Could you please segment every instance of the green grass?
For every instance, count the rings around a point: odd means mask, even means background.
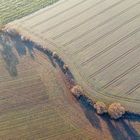
[[[38,10],[54,3],[58,1],[59,0],[0,0],[0,25],[3,25],[7,23],[16,19],[18,19],[25,16],[30,14]]]

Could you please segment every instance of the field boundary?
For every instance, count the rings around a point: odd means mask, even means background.
[[[91,98],[93,101],[102,100],[108,105],[113,102],[119,102],[125,106],[126,110],[127,110],[133,113],[140,113],[139,111],[140,110],[133,107],[127,107],[126,104],[130,104],[131,102],[139,105],[140,101],[140,100],[133,99],[121,97],[120,96],[112,95],[108,93],[105,92],[105,93],[99,91],[93,87],[90,87],[90,83],[87,81],[85,77],[81,75],[81,74],[78,70],[78,68],[76,64],[71,62],[59,48],[60,47],[57,47],[59,44],[58,45],[53,42],[50,38],[44,39],[37,34],[35,34],[28,29],[24,27],[24,28],[20,26],[19,28],[18,24],[15,25],[11,24],[7,24],[7,25],[4,30],[14,30],[19,34],[22,36],[24,36],[30,40],[31,40],[37,44],[38,44],[44,47],[42,48],[50,49],[52,51],[56,51],[61,58],[63,59],[66,64],[70,65],[69,70],[70,68],[70,70],[74,76],[76,83],[80,84],[86,92],[85,93],[86,96]],[[94,93],[95,94],[90,94],[90,93]],[[76,82],[78,81],[80,81],[80,82]],[[111,97],[111,102],[110,100]]]

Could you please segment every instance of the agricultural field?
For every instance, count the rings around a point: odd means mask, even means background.
[[[33,39],[37,42],[41,42],[43,46],[49,47],[51,50],[55,50],[64,60],[68,64],[78,83],[83,86],[88,95],[93,99],[106,101],[104,102],[109,103],[115,101],[119,101],[130,111],[136,112],[140,113],[140,75],[140,39],[139,41],[140,33],[140,4],[139,0],[112,0],[110,3],[110,0],[77,0],[73,1],[62,0],[51,8],[45,8],[40,11],[9,24],[9,28],[16,28],[20,33]]]
[[[92,107],[88,105],[84,99],[78,100],[75,99],[70,92],[67,86],[67,82],[64,75],[60,69],[57,65],[52,65],[51,61],[47,55],[33,48],[32,44],[24,44],[23,42],[12,39],[11,47],[0,45],[0,102],[0,114],[1,112],[0,121],[0,139],[3,140],[33,140],[91,140],[95,139],[98,140],[104,139],[105,140],[123,140],[127,139],[134,140],[132,139],[139,140],[140,126],[140,121],[139,116],[128,116],[126,115],[124,119],[118,121],[112,120],[107,116],[98,116],[95,111]],[[8,55],[12,61],[7,62]]]
[[[95,140],[140,140],[140,76],[140,39],[139,41],[140,33],[140,4],[139,0],[65,0],[36,0],[32,1],[22,0],[13,0],[7,1],[1,0],[1,5],[0,25],[4,25],[7,32],[14,28],[22,37],[16,35],[4,37],[0,35],[0,125],[0,140]],[[67,64],[77,83],[83,87],[85,96],[78,99],[73,96],[70,91],[68,82],[64,73],[58,65],[56,61],[51,58],[45,53],[34,46],[39,46],[47,48],[58,53],[59,57]],[[107,106],[114,101],[120,102],[126,108],[127,112],[123,115],[122,119],[114,120],[109,118],[108,114],[101,115],[97,115],[95,108],[88,101],[89,98],[95,101],[104,101]],[[58,2],[51,6],[45,7],[53,2]],[[28,41],[22,40],[24,36],[29,39]]]
[[[1,52],[0,57],[0,114],[1,112],[0,121],[0,140],[10,140],[8,139],[16,140],[32,140],[30,139],[36,140],[43,139],[45,140],[65,139],[72,138],[87,140],[92,136],[85,135],[84,127],[85,123],[89,125],[87,128],[92,126],[86,121],[82,121],[85,118],[81,110],[78,115],[75,109],[80,110],[77,104],[74,102],[63,81],[63,78],[60,77],[60,72],[53,67],[50,62],[48,58],[44,55],[37,51],[32,52],[32,56],[28,49],[22,43],[18,42],[14,45],[20,45],[20,51],[15,47],[6,51],[12,54],[11,61],[13,65],[11,67],[7,67],[7,61],[3,57],[3,47],[1,44],[0,48]],[[81,125],[79,128],[78,123],[74,125],[74,121],[77,120],[80,114],[82,114],[81,123]],[[16,70],[16,74],[10,71],[13,66]],[[16,65],[13,64],[15,61],[16,57]]]
[[[18,19],[25,16],[30,14],[49,5],[50,5],[58,1],[59,0],[0,0],[0,25],[3,25],[7,23],[16,19]]]

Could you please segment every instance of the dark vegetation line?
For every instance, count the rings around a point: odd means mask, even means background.
[[[82,96],[80,99],[76,97],[85,114],[87,118],[91,124],[91,125],[97,129],[102,132],[102,129],[100,119],[101,119],[106,123],[109,130],[113,138],[113,140],[138,140],[140,139],[140,135],[137,131],[132,125],[131,122],[140,122],[140,114],[130,113],[132,112],[126,112],[122,117],[122,118],[115,120],[110,119],[110,116],[107,114],[100,115],[100,116],[96,114],[96,111],[92,104],[89,103],[89,98],[85,97],[87,96]]]
[[[104,121],[105,121],[110,132],[114,140],[128,140],[126,139],[135,140],[139,140],[140,136],[140,135],[137,131],[132,125],[131,122],[140,122],[140,114],[129,112],[128,111],[120,118],[116,120],[114,120],[110,119],[110,116],[106,113],[100,116],[96,114],[95,107],[94,109],[95,102],[85,95],[83,94],[79,94],[79,96],[75,95],[73,95],[79,103],[83,110],[87,118],[92,125],[94,127],[102,131],[101,125],[100,118]],[[10,34],[8,33],[7,35],[14,39],[18,40],[23,43],[30,46],[31,44],[31,50],[36,49],[41,52],[45,54],[51,60],[54,65],[55,68],[57,64],[58,65],[60,69],[61,69],[69,83],[71,85],[70,88],[76,85],[78,84],[75,81],[74,77],[70,71],[68,67],[63,67],[66,65],[62,59],[54,52],[53,52],[46,48],[44,48],[40,45],[38,45],[34,42],[28,39],[22,39],[21,41],[21,35],[17,33],[15,34]],[[123,128],[123,132],[122,130]]]

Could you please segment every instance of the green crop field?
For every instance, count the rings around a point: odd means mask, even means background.
[[[0,25],[2,25],[14,20],[22,17],[32,13],[38,10],[54,3],[58,1],[59,0],[0,0]]]

